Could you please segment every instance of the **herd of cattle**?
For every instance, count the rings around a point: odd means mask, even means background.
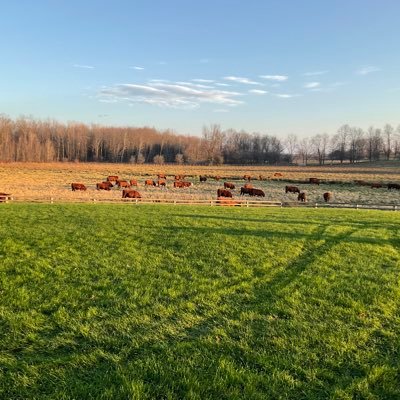
[[[115,175],[109,175],[104,182],[96,183],[96,190],[102,190],[109,191],[115,186],[122,190],[122,198],[134,198],[139,199],[142,197],[139,191],[131,187],[138,187],[139,184],[137,179],[124,180]],[[253,178],[249,175],[244,175],[242,179],[248,182],[240,187],[240,196],[248,195],[252,197],[265,197],[264,191],[254,187],[250,182]],[[167,184],[167,176],[161,173],[157,175],[157,180],[150,179],[146,179],[143,183],[145,187],[152,187],[166,188]],[[217,195],[218,199],[227,198],[233,198],[232,190],[235,190],[235,183],[225,181],[222,188],[217,189]],[[285,188],[285,194],[297,194],[297,200],[301,202],[307,202],[307,193],[302,191],[296,186],[287,185]],[[186,175],[175,175],[172,183],[174,188],[184,188],[191,187],[193,183],[185,180]],[[72,191],[83,191],[87,190],[86,184],[81,183],[72,183],[71,186]],[[379,183],[369,183],[359,180],[354,183],[363,186],[369,186],[372,188],[380,188],[384,186]],[[325,202],[331,201],[333,197],[333,192],[324,192],[322,195]],[[400,190],[400,184],[390,182],[387,186],[388,190]],[[319,178],[309,178],[305,183],[317,185],[321,183]],[[200,174],[199,179],[200,183],[208,181],[209,177]],[[219,176],[210,177],[218,182],[223,178]],[[283,175],[275,172],[274,177],[282,177]],[[257,180],[264,180],[261,175]]]

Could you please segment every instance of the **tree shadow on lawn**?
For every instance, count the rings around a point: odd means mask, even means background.
[[[293,326],[294,310],[283,310],[281,302],[285,302],[285,289],[296,281],[309,266],[327,253],[339,242],[345,242],[381,244],[386,242],[378,239],[351,237],[358,230],[349,228],[346,232],[336,235],[325,234],[328,223],[309,234],[288,232],[223,228],[189,227],[163,228],[160,235],[182,229],[189,231],[192,239],[209,235],[250,235],[271,239],[303,240],[305,245],[301,254],[272,275],[267,283],[260,284],[259,277],[243,278],[253,287],[251,299],[235,291],[226,296],[221,294],[219,302],[228,307],[211,309],[205,318],[189,327],[180,326],[177,333],[166,334],[158,340],[137,338],[134,342],[127,339],[101,344],[86,337],[78,337],[74,348],[57,349],[53,352],[23,353],[15,354],[21,373],[28,373],[25,366],[34,365],[43,372],[32,387],[13,388],[11,383],[4,387],[8,394],[34,398],[43,395],[50,397],[64,393],[66,398],[101,397],[108,391],[110,397],[123,399],[133,396],[133,390],[138,390],[138,398],[190,398],[190,392],[197,398],[249,398],[253,394],[259,397],[278,398],[282,395],[294,398],[325,398],[331,396],[337,389],[345,390],[357,379],[364,379],[369,372],[359,360],[347,352],[332,360],[329,354],[318,354],[318,359],[313,361],[301,358],[308,350],[303,348],[301,354],[292,354],[286,350],[281,352],[275,345],[275,338],[291,336],[296,341],[296,332]],[[373,353],[371,357],[371,370],[374,364],[385,365],[392,367],[395,363],[393,354],[382,355]],[[157,330],[164,326],[179,326],[181,319],[178,308],[177,313],[161,320],[152,328]],[[246,350],[241,340],[244,327],[254,339],[254,347]],[[255,313],[262,318],[243,324],[242,315],[247,312]],[[377,383],[378,393],[390,397],[394,394],[391,386],[383,387]],[[280,372],[290,374],[296,381],[296,387],[278,377]],[[305,372],[319,370],[317,379],[310,381]],[[222,371],[227,362],[233,371]],[[217,335],[218,330],[222,330],[226,336],[221,338]],[[52,337],[48,334],[41,339],[51,341]],[[55,330],[54,337],[60,333]],[[170,303],[175,300],[164,300]]]

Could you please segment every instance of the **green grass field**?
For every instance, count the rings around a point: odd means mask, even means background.
[[[360,399],[400,399],[400,213],[352,210],[268,209],[91,204],[79,205],[1,204],[0,210],[0,399]]]

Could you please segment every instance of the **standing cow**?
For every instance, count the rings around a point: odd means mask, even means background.
[[[329,202],[332,199],[333,195],[331,192],[325,192],[323,195],[324,200],[325,202]]]
[[[298,201],[302,202],[306,202],[307,200],[307,196],[305,192],[302,192],[298,194]]]
[[[298,187],[294,186],[285,186],[285,193],[300,193],[300,191]]]
[[[141,198],[141,194],[137,191],[132,189],[124,189],[122,192],[122,198]]]
[[[217,189],[217,197],[227,197],[232,198],[232,194],[229,190],[223,189]]]
[[[231,190],[235,189],[235,185],[233,183],[229,182],[224,182],[224,188],[227,189],[233,189]]]
[[[87,190],[86,186],[82,183],[71,183],[71,187],[72,191],[80,190],[81,191],[85,191]]]

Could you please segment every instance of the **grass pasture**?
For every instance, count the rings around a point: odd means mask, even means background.
[[[0,204],[0,398],[9,399],[290,399],[400,399],[400,249],[400,214],[393,212],[350,210],[210,208],[204,207],[86,204]]]

